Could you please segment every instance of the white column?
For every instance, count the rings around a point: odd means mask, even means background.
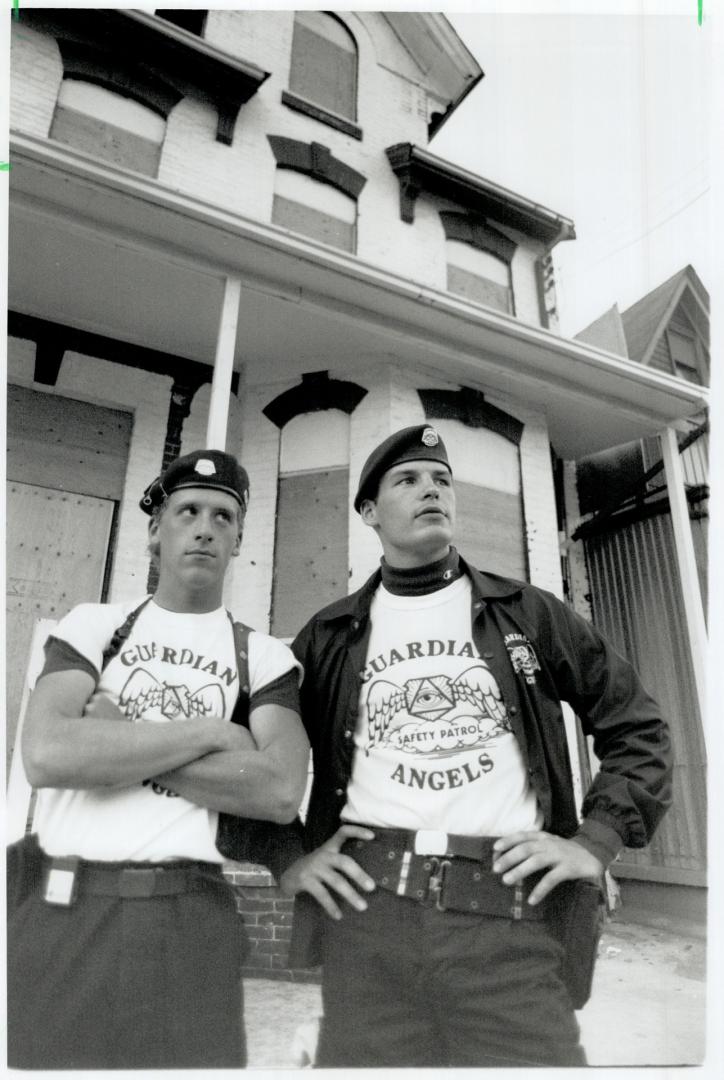
[[[241,292],[241,280],[236,277],[226,277],[224,281],[224,292],[220,317],[209,408],[206,442],[207,448],[224,450],[226,446],[226,436],[236,340]]]
[[[676,430],[669,426],[660,436],[674,535],[677,562],[681,583],[690,650],[700,712],[703,721],[705,717],[706,686],[705,675],[705,660],[707,653],[707,634],[685,489],[684,475],[680,457]]]

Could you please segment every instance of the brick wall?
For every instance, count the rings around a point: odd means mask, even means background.
[[[61,57],[55,40],[25,26],[21,20],[13,20],[11,47],[11,79],[10,126],[28,134],[44,137],[48,135],[54,112],[63,72]]]
[[[225,876],[233,886],[236,893],[237,909],[243,919],[250,946],[250,951],[243,969],[244,976],[301,981],[319,981],[318,969],[291,969],[288,965],[288,953],[292,926],[293,900],[283,897],[271,874],[263,868],[245,864],[228,863],[225,869]]]
[[[294,12],[210,11],[207,18],[206,39],[232,55],[254,63],[271,73],[255,95],[240,109],[231,147],[216,141],[217,112],[211,104],[184,97],[168,114],[157,177],[159,184],[224,208],[229,212],[270,225],[276,163],[266,136],[273,134],[326,145],[333,155],[367,178],[357,206],[357,254],[360,259],[428,287],[445,291],[447,287],[446,245],[439,210],[453,205],[421,195],[417,201],[413,225],[400,220],[399,187],[384,150],[395,143],[409,142],[422,147],[427,145],[428,96],[421,73],[378,13],[344,13],[357,42],[359,67],[358,122],[365,136],[361,141],[282,104],[281,98],[288,85]],[[13,22],[11,126],[22,132],[44,138],[48,134],[62,77],[60,55],[54,39]],[[535,261],[541,246],[511,232],[518,245],[511,272],[518,318],[539,326],[540,318]]]

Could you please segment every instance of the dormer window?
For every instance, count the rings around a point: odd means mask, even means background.
[[[290,91],[301,98],[350,121],[356,121],[357,73],[357,47],[353,37],[339,19],[330,14],[313,11],[295,12],[289,84]]]

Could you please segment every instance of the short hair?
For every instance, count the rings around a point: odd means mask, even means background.
[[[160,565],[160,541],[157,536],[153,537],[149,536],[147,551],[150,557],[151,568],[158,572]],[[158,525],[168,505],[168,498],[166,498],[159,504],[154,506],[150,513],[149,532],[154,522]],[[235,500],[237,524],[239,537],[243,535],[243,527],[246,513],[246,509]]]

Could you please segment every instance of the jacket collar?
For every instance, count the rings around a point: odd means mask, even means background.
[[[367,617],[373,596],[381,582],[381,571],[379,567],[357,591],[331,604],[317,616],[321,622],[330,622],[340,619],[363,619]],[[460,566],[471,581],[474,601],[495,600],[514,595],[522,591],[526,583],[518,580],[506,578],[499,575],[482,572],[471,566],[460,555]]]

